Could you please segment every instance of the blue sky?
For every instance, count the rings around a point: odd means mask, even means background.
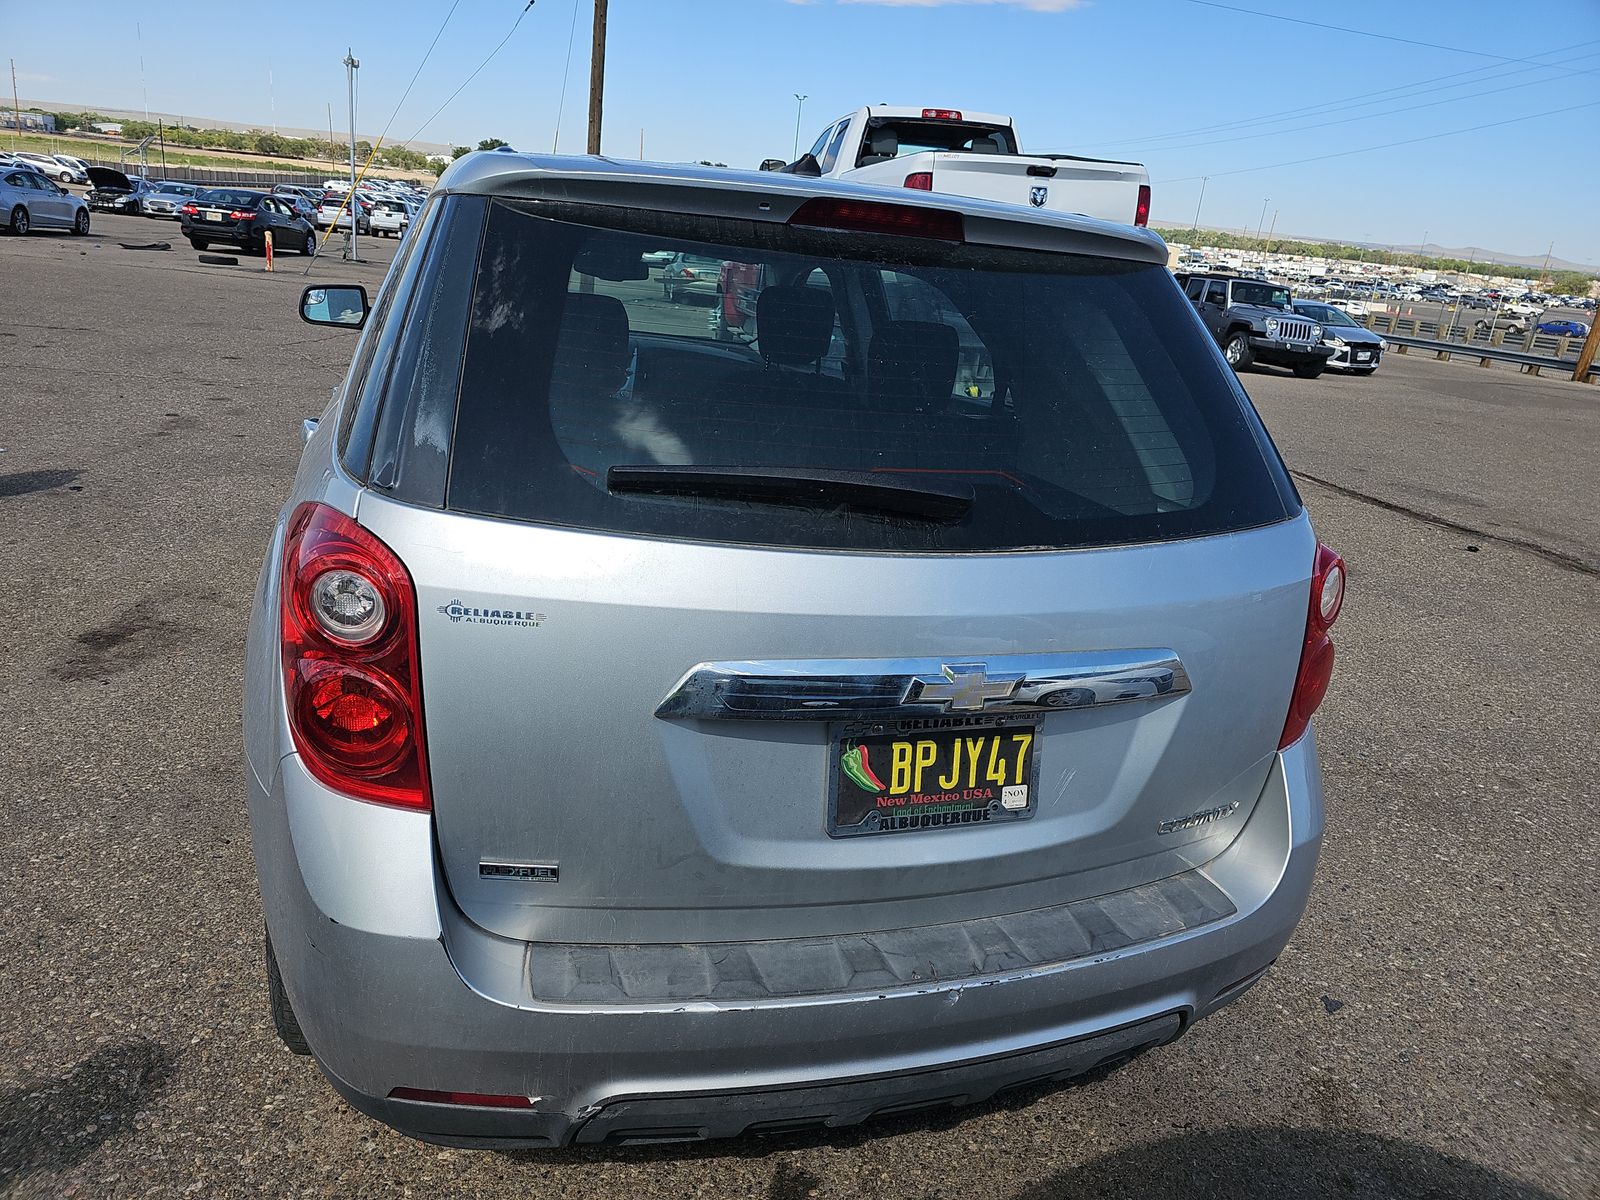
[[[614,155],[650,158],[707,159],[748,166],[793,150],[797,92],[804,94],[802,145],[829,120],[863,103],[925,104],[1013,114],[1025,148],[1139,159],[1151,168],[1156,222],[1189,225],[1205,184],[1201,223],[1253,230],[1276,211],[1278,232],[1414,245],[1420,242],[1533,254],[1599,264],[1600,0],[1520,7],[1479,0],[1424,4],[1363,0],[1313,6],[1276,0],[723,0],[611,0],[604,150]],[[0,58],[14,56],[23,98],[142,108],[140,55],[149,109],[266,125],[325,127],[328,101],[343,129],[345,41],[361,60],[361,132],[381,131],[450,6],[447,0],[397,0],[341,6],[280,4],[284,37],[271,42],[197,30],[190,5],[78,1],[66,28],[58,6],[6,2]],[[423,141],[468,142],[495,135],[525,150],[551,148],[570,29],[578,17],[560,137],[563,151],[583,148],[591,0],[539,0],[498,55],[424,131]],[[389,136],[408,139],[510,30],[525,0],[460,0]],[[340,9],[363,16],[348,33]]]

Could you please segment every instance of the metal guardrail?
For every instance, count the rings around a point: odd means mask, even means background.
[[[1482,367],[1496,361],[1513,363],[1519,366],[1527,373],[1538,375],[1544,369],[1554,370],[1570,376],[1576,365],[1575,360],[1533,353],[1523,350],[1467,342],[1445,341],[1384,332],[1383,336],[1402,353],[1411,348],[1434,351],[1437,358],[1448,361],[1454,354],[1478,358]],[[1600,359],[1589,367],[1587,382],[1600,381]]]
[[[1492,317],[1464,319],[1444,324],[1389,314],[1367,314],[1366,325],[1376,332],[1412,337],[1461,346],[1464,350],[1479,347],[1520,351],[1525,354],[1575,362],[1584,340],[1581,336],[1543,334],[1531,327],[1521,337],[1511,338],[1509,330],[1500,328],[1484,333],[1477,331],[1478,320],[1490,321]]]

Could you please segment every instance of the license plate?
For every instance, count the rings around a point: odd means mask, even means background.
[[[937,718],[899,722],[891,726],[856,726],[837,731],[831,743],[831,785],[827,832],[833,838],[971,827],[1030,817],[1036,808],[1036,725],[997,722],[982,718]]]
[[[207,220],[220,223],[223,219],[223,212],[212,210],[207,210],[205,214]]]

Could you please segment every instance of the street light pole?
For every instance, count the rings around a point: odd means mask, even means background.
[[[343,62],[347,69],[347,79],[349,114],[349,157],[350,187],[347,204],[351,222],[350,261],[359,261],[358,248],[358,199],[356,193],[356,119],[355,96],[355,73],[361,64],[353,56],[351,49],[347,47],[347,54]]]
[[[1209,177],[1202,177],[1201,185],[1194,221],[1191,232],[1197,234],[1198,223],[1203,202],[1204,194]]]
[[[798,146],[801,124],[801,114],[803,110],[803,105],[808,96],[807,94],[794,94],[797,104],[797,111],[793,150],[791,161],[798,160]]]
[[[1270,197],[1263,199],[1263,205],[1258,222],[1257,240],[1259,241],[1265,224],[1266,213],[1267,207],[1270,202]]]

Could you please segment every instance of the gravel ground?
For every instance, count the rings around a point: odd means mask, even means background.
[[[304,260],[201,267],[170,225],[102,216],[88,241],[45,235],[0,244],[0,607],[7,635],[0,647],[0,963],[13,1000],[0,1007],[0,1196],[141,1196],[954,1197],[1005,1200],[1081,1197],[1407,1197],[1592,1200],[1600,1186],[1600,1076],[1587,1023],[1594,986],[1596,718],[1586,685],[1600,656],[1600,506],[1593,485],[1600,389],[1413,357],[1392,357],[1375,378],[1301,380],[1269,371],[1245,379],[1299,478],[1323,538],[1346,554],[1352,573],[1334,689],[1318,721],[1330,806],[1325,858],[1305,923],[1278,966],[1255,991],[1178,1042],[1098,1079],[977,1109],[795,1139],[546,1154],[445,1151],[405,1139],[347,1109],[308,1062],[281,1049],[267,1022],[257,897],[242,801],[238,671],[249,595],[267,534],[296,462],[298,419],[318,412],[347,365],[353,338],[299,323],[293,312]],[[322,262],[311,278],[378,280],[382,269]],[[124,251],[115,244],[165,236],[174,253]]]

